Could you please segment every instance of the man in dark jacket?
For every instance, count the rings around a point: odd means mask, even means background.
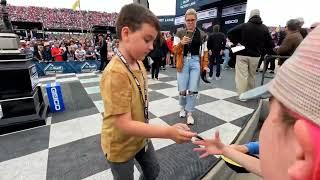
[[[241,24],[235,27],[228,32],[228,37],[233,44],[240,44],[246,48],[237,53],[236,62],[236,74],[235,78],[236,86],[239,95],[244,92],[249,90],[255,87],[255,77],[256,71],[261,54],[264,48],[267,54],[273,54],[273,49],[274,45],[270,34],[268,28],[263,24],[261,19],[259,10],[256,9],[251,11],[249,21],[246,23]]]
[[[106,41],[103,35],[104,34],[99,34],[98,38],[99,38],[100,53],[100,57],[101,63],[99,68],[100,72],[104,70],[105,66],[108,64],[107,57],[107,46]]]
[[[286,34],[287,34],[280,47],[276,48],[275,47],[275,51],[278,55],[283,56],[291,56],[302,41],[303,39],[303,37],[300,32],[300,27],[296,19],[292,19],[288,21],[286,27]],[[286,59],[279,59],[278,65],[282,65]]]
[[[210,59],[209,67],[210,69],[209,75],[209,79],[211,79],[213,75],[213,67],[215,63],[216,65],[216,80],[220,80],[221,79],[220,75],[221,69],[221,65],[223,62],[222,56],[226,45],[226,37],[224,33],[220,32],[220,27],[219,25],[215,25],[214,27],[213,25],[213,32],[209,37],[207,43],[207,47],[209,51]]]
[[[158,34],[157,38],[154,42],[154,47],[152,51],[150,52],[148,56],[153,60],[153,62],[151,66],[151,77],[152,79],[156,78],[158,80],[160,79],[158,78],[160,66],[162,65],[163,51],[163,44],[166,43],[162,40],[161,35]]]

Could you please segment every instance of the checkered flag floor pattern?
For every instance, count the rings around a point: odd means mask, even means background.
[[[83,74],[62,74],[39,79],[43,87],[48,82],[58,82],[62,83],[62,89],[66,110],[65,112],[52,114],[48,119],[47,125],[0,136],[0,180],[30,179],[35,180],[59,180],[63,179],[70,180],[84,179],[89,180],[112,179],[111,171],[100,148],[100,133],[102,122],[103,103],[100,96],[99,83],[102,74],[90,73]],[[235,92],[212,86],[207,86],[202,84],[198,104],[194,113],[195,125],[189,127],[201,136],[207,138],[211,137],[216,130],[220,131],[223,142],[231,143],[254,111],[257,103],[245,103],[237,101]],[[217,157],[213,156],[205,159],[199,159],[197,153],[191,150],[195,147],[192,143],[184,144],[176,144],[173,140],[154,138],[152,140],[161,169],[158,179],[199,179],[217,161]],[[177,84],[176,76],[166,72],[161,72],[158,81],[148,78],[150,102],[150,123],[167,126],[177,123],[185,123],[187,119],[178,117],[179,111]],[[138,164],[134,172],[135,179],[139,178]]]

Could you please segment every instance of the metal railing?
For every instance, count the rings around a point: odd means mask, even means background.
[[[265,78],[272,78],[274,77],[269,77],[265,76],[268,68],[268,66],[272,59],[273,60],[274,60],[278,58],[281,59],[287,59],[291,56],[287,56],[271,55],[266,55],[264,58],[264,65],[262,74],[261,85],[265,84],[264,83]]]

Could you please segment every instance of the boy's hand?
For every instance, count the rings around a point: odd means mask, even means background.
[[[190,131],[190,129],[186,124],[180,123],[176,123],[178,124],[174,124],[173,127],[182,129],[188,131]]]
[[[186,124],[178,123],[172,126],[171,125],[170,134],[170,139],[171,139],[177,143],[183,143],[190,142],[192,137],[193,137],[197,135],[197,133],[191,132],[189,127]]]

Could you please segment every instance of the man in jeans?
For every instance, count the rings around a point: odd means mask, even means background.
[[[220,27],[219,25],[215,25],[214,27],[213,25],[213,33],[209,36],[207,44],[207,47],[209,51],[210,59],[209,67],[210,69],[209,75],[209,79],[212,79],[213,73],[213,67],[215,63],[216,65],[216,80],[220,80],[221,78],[220,74],[221,70],[221,64],[223,63],[223,59],[222,58],[226,44],[226,35],[221,32],[220,31]]]
[[[259,10],[256,9],[251,11],[249,21],[246,23],[241,24],[235,27],[228,32],[228,37],[232,43],[236,45],[239,44],[243,45],[245,48],[237,53],[236,60],[236,72],[235,79],[237,91],[239,95],[255,87],[255,78],[256,70],[258,65],[262,50],[265,49],[267,54],[273,54],[273,49],[274,45],[270,34],[267,27],[263,24],[261,19]]]

